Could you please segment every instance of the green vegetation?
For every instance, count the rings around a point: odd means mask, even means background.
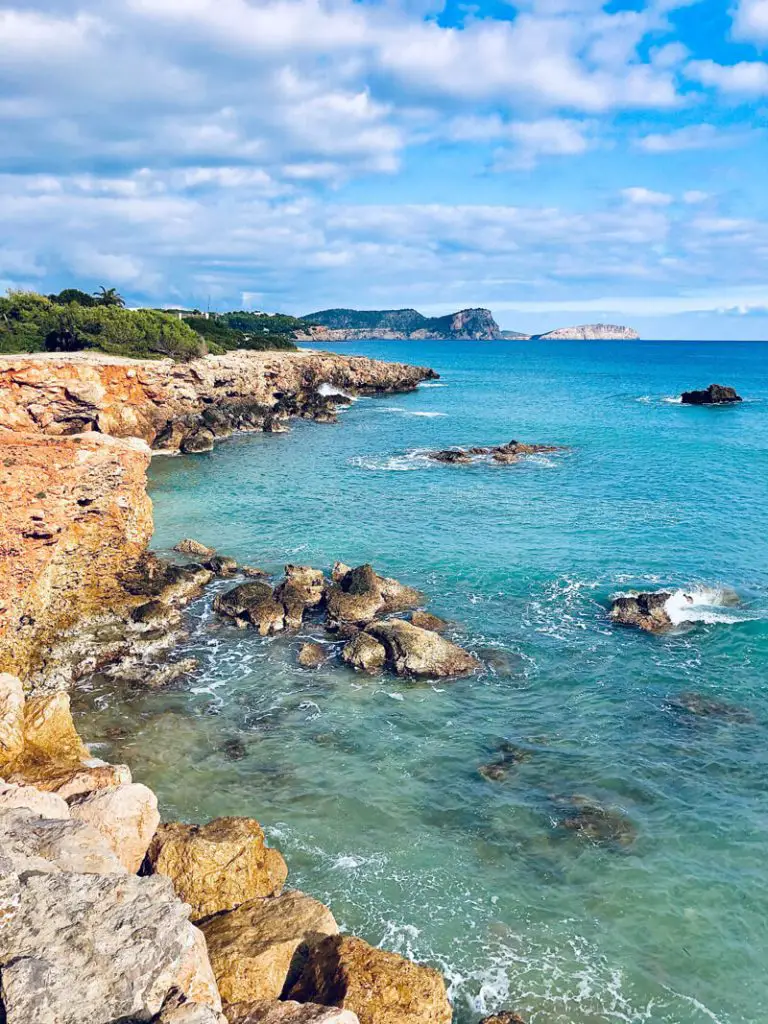
[[[306,326],[304,322],[290,316],[245,312],[225,313],[208,319],[201,315],[183,318],[165,311],[148,309],[128,310],[123,299],[114,288],[102,287],[94,296],[73,287],[47,297],[33,292],[13,291],[0,298],[0,354],[47,351],[69,352],[91,350],[135,358],[169,357],[184,361],[209,353],[218,354],[239,349],[258,350],[296,350],[292,338],[293,332]]]
[[[375,330],[382,329],[400,332],[407,334],[430,326],[431,321],[416,310],[411,308],[392,310],[358,310],[339,308],[320,311],[301,318],[305,327],[311,322],[333,329],[364,329]]]
[[[34,293],[17,291],[0,300],[0,353],[96,350],[111,354],[139,358],[170,357],[177,360],[187,360],[206,353],[205,341],[184,322],[153,310],[127,310],[117,303],[87,305],[77,301],[62,303]]]

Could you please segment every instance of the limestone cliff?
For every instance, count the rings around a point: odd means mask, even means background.
[[[490,310],[481,308],[470,308],[440,317],[426,317],[414,309],[380,310],[330,309],[311,314],[303,318],[307,323],[306,332],[296,334],[297,340],[326,341],[342,341],[380,339],[387,340],[495,340],[501,337],[501,332]]]
[[[279,428],[279,421],[295,415],[324,419],[333,418],[333,400],[327,392],[337,389],[357,395],[414,389],[421,380],[436,376],[431,369],[320,352],[236,352],[220,356],[210,356],[184,364],[163,360],[135,360],[92,354],[13,356],[0,357],[0,428],[57,435],[94,431],[120,437],[139,437],[157,449],[174,449],[199,450],[210,445],[214,437],[225,436],[234,429],[270,430]]]
[[[117,576],[135,563],[147,544],[152,532],[151,503],[146,492],[146,474],[151,451],[142,441],[117,439],[96,434],[80,437],[49,437],[0,431],[0,669],[27,678],[36,664],[39,653],[51,645],[56,637],[83,617],[99,611],[122,594]]]
[[[624,326],[599,323],[560,328],[547,333],[533,336],[536,340],[637,340],[641,337],[634,329]]]

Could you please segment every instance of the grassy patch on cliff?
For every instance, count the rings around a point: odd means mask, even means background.
[[[158,310],[144,309],[131,310],[123,308],[122,299],[112,290],[102,289],[103,295],[95,298],[74,289],[69,289],[56,296],[46,297],[37,293],[17,291],[0,298],[0,353],[67,352],[90,350],[134,358],[169,358],[185,361],[210,353],[218,354],[239,349],[295,349],[291,336],[290,317],[271,317],[265,314],[232,313],[209,319],[198,317],[184,319]]]

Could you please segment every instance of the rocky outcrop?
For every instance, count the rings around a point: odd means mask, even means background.
[[[453,448],[428,452],[427,457],[434,461],[446,464],[470,465],[475,462],[490,458],[495,462],[505,464],[511,464],[516,463],[529,456],[562,452],[566,450],[563,446],[532,444],[512,440],[507,443],[499,446],[480,446],[465,448]]]
[[[329,908],[301,892],[293,891],[273,898],[248,901],[235,910],[217,915],[202,924],[212,965],[222,998],[227,1003],[241,1003],[278,999],[285,988],[293,982],[307,953],[324,937],[338,934],[338,927]]]
[[[436,376],[430,369],[320,352],[273,352],[239,351],[220,356],[209,356],[184,364],[163,360],[132,360],[91,353],[62,355],[0,356],[0,430],[58,435],[90,431],[120,437],[141,438],[155,449],[201,451],[210,450],[215,439],[241,429],[272,431],[292,415],[333,420],[334,389],[351,395],[412,390],[421,380]]]
[[[71,817],[89,824],[100,833],[128,872],[135,873],[139,870],[160,820],[157,799],[154,793],[143,784],[132,783],[103,789],[73,798],[70,802]]]
[[[559,328],[546,333],[532,336],[536,340],[638,340],[640,336],[637,331],[629,327],[602,323]]]
[[[660,591],[621,595],[613,599],[609,615],[610,619],[617,624],[636,627],[649,632],[662,632],[672,627],[673,623],[666,609],[666,605],[673,594],[668,591]]]
[[[0,432],[0,669],[29,679],[39,669],[64,633],[87,617],[97,615],[124,597],[119,577],[122,571],[134,565],[148,542],[152,529],[151,504],[146,493],[146,472],[151,454],[143,441],[121,440],[95,434],[82,438],[19,435]]]
[[[342,659],[353,668],[372,673],[380,671],[386,663],[387,653],[383,644],[366,632],[360,632],[345,645],[342,651]]]
[[[231,910],[252,899],[279,895],[287,876],[287,867],[279,851],[266,847],[262,829],[254,819],[229,817],[216,819],[205,825],[183,824],[177,822],[161,825],[154,835],[147,854],[146,871],[170,878],[178,895],[192,908],[192,920],[199,920],[221,912]]]
[[[365,631],[385,648],[387,664],[400,676],[433,678],[470,675],[480,667],[480,663],[468,652],[430,630],[422,629],[404,620],[393,619],[370,624]]]
[[[739,403],[743,401],[734,388],[716,384],[712,384],[707,389],[683,392],[681,396],[681,404],[700,405],[718,405]]]
[[[329,622],[334,623],[366,624],[381,614],[406,610],[423,603],[424,597],[419,591],[400,583],[396,580],[379,576],[369,563],[352,569],[337,562],[332,574],[332,581],[327,590],[326,599]]]
[[[452,1013],[442,976],[434,969],[419,965],[396,954],[372,947],[359,938],[339,935],[327,938],[310,949],[307,961],[300,978],[288,996],[301,1002],[308,1001],[351,1010],[357,1015],[361,1024],[450,1024]]]
[[[443,340],[448,339],[497,340],[503,335],[490,310],[481,308],[470,308],[440,317],[427,318],[414,309],[361,311],[350,309],[333,309],[316,312],[301,318],[307,322],[306,332],[297,333],[298,340],[331,341],[343,341],[372,339],[395,340]]]
[[[322,645],[312,642],[308,642],[303,644],[298,654],[297,659],[298,664],[303,668],[312,669],[320,667],[327,659],[327,651]]]

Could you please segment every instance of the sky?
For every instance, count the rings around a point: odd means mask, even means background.
[[[0,0],[0,289],[116,286],[132,305],[184,305],[217,310],[248,308],[303,314],[327,307],[416,308],[429,315],[484,305],[506,329],[537,333],[568,324],[602,321],[632,325],[646,338],[768,339],[768,0],[533,0],[460,3],[455,0],[62,0]]]

